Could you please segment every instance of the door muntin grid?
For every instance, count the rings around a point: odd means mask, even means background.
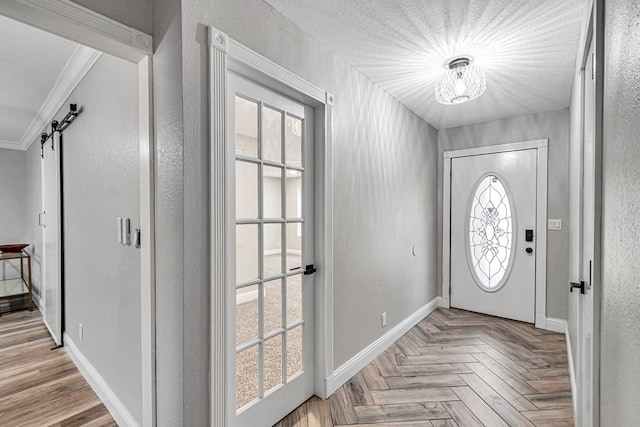
[[[236,141],[242,143],[236,145],[235,161],[236,171],[236,304],[236,409],[239,414],[303,373],[303,326],[305,322],[302,300],[302,269],[305,213],[304,196],[305,169],[304,164],[304,118],[254,99],[236,93],[235,99],[236,115]],[[246,228],[253,229],[258,244],[248,249],[245,241],[240,242]],[[238,137],[238,120],[253,121],[246,132]],[[248,376],[256,379],[255,384],[247,381]],[[239,200],[252,198],[255,191],[255,200]]]
[[[516,228],[516,218],[512,195],[505,180],[495,173],[489,173],[480,178],[471,194],[468,211],[468,217],[466,238],[467,244],[467,259],[471,273],[478,287],[487,292],[495,292],[499,290],[506,284],[513,264],[516,242],[513,235]]]

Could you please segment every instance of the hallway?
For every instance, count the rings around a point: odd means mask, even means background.
[[[55,345],[42,321],[41,314],[37,309],[32,312],[24,311],[1,315],[0,324],[0,424],[7,427],[14,426],[63,426],[67,427],[76,426],[106,427],[116,425],[112,417],[82,376],[67,354],[64,349],[51,350]]]
[[[277,427],[299,427],[356,425],[365,426],[490,426],[573,426],[571,392],[564,335],[534,328],[532,325],[454,309],[449,310],[440,308],[426,318],[342,387],[326,403],[314,397],[279,423]]]

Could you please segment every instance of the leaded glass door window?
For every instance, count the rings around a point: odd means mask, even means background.
[[[474,272],[474,277],[481,288],[491,291],[498,289],[503,283],[512,261],[511,255],[513,226],[513,221],[510,197],[500,178],[494,174],[489,174],[480,180],[472,196],[469,218],[469,260]]]

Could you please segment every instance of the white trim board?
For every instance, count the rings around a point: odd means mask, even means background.
[[[338,368],[331,377],[331,381],[333,388],[332,393],[348,381],[400,338],[423,319],[439,307],[441,302],[441,297],[437,297],[432,300],[420,308],[408,317],[386,333],[357,354]]]
[[[77,368],[103,403],[119,426],[124,427],[135,427],[139,426],[132,415],[118,398],[95,368],[80,351],[70,337],[65,332],[63,336],[64,347]]]
[[[451,159],[455,158],[522,150],[537,149],[537,198],[536,227],[537,231],[536,246],[537,255],[535,285],[535,327],[546,329],[546,305],[547,233],[547,205],[548,139],[534,140],[459,150],[447,151],[443,152],[443,207],[442,226],[443,230],[442,249],[443,253],[442,266],[442,282],[441,289],[443,301],[441,306],[450,308],[450,290],[451,284],[450,280],[451,238],[450,230],[451,210]]]
[[[545,325],[544,329],[555,332],[564,334],[566,330],[567,326],[567,321],[563,319],[559,319],[547,317],[545,321]]]
[[[277,248],[277,249],[266,250],[263,252],[265,256],[274,255],[278,255],[282,253],[282,249],[281,248]],[[300,250],[291,249],[287,249],[286,252],[289,255],[301,255],[302,251]]]

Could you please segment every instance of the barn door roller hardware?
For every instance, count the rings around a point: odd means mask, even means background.
[[[70,110],[60,123],[54,119],[51,123],[51,130],[50,134],[45,132],[41,134],[41,157],[44,158],[44,145],[50,137],[52,140],[52,150],[54,150],[53,139],[53,135],[55,131],[61,132],[65,130],[75,119],[81,111],[77,109],[77,104],[70,104]]]

